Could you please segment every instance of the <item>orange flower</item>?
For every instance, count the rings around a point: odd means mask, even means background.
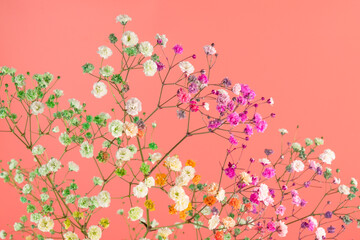
[[[211,206],[216,203],[217,199],[213,196],[208,196],[204,199],[204,203],[209,206]]]
[[[184,222],[186,220],[187,214],[185,210],[183,212],[182,210],[179,214],[180,220],[181,218]]]
[[[187,166],[191,166],[191,167],[195,168],[196,164],[197,163],[193,160],[189,159],[190,160],[187,160],[185,165]]]
[[[194,184],[198,184],[200,182],[201,178],[201,176],[199,175],[195,175],[193,179],[192,180]]]
[[[158,186],[162,186],[166,184],[166,174],[162,173],[157,173],[159,174],[156,174],[155,180],[155,184]]]
[[[231,206],[235,209],[240,209],[241,205],[241,201],[240,200],[236,198],[232,198],[231,200],[230,198],[229,205]]]
[[[144,130],[140,130],[139,128],[137,135],[140,139],[141,138],[145,135],[145,131]]]
[[[252,211],[253,207],[251,203],[246,203],[245,206],[246,211]]]
[[[215,239],[218,240],[223,240],[224,238],[224,233],[221,231],[217,231],[215,235]]]
[[[173,214],[172,215],[177,213],[177,211],[175,209],[175,204],[172,205],[168,207],[169,209],[169,214]]]

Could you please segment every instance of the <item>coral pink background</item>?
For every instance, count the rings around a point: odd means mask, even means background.
[[[351,176],[359,176],[358,149],[360,131],[358,126],[360,100],[358,96],[360,73],[359,67],[360,53],[360,2],[347,0],[256,1],[128,1],[22,1],[0,1],[0,30],[0,66],[6,65],[17,68],[19,72],[41,73],[47,71],[62,77],[57,87],[64,90],[66,99],[74,97],[89,104],[93,113],[109,110],[110,96],[96,101],[90,93],[94,80],[82,73],[81,66],[87,61],[99,66],[100,60],[96,52],[99,45],[110,45],[107,38],[110,33],[120,33],[120,25],[115,23],[115,16],[124,12],[134,19],[127,28],[136,32],[141,40],[153,40],[156,33],[165,33],[169,39],[169,46],[179,43],[183,45],[186,54],[196,53],[200,58],[192,61],[196,67],[203,63],[202,46],[214,42],[219,55],[218,63],[214,70],[213,81],[218,81],[227,76],[234,82],[247,83],[259,96],[274,97],[275,105],[272,110],[278,118],[271,120],[266,133],[255,137],[247,149],[248,155],[257,158],[264,157],[263,148],[279,149],[280,139],[277,132],[279,128],[288,128],[291,137],[299,124],[298,138],[323,136],[327,147],[337,152],[332,168],[341,168],[344,183],[348,183]],[[194,140],[177,151],[182,159],[192,158],[198,162],[197,169],[204,179],[217,180],[218,164],[224,155],[223,151],[207,150],[226,145],[210,137]],[[24,209],[15,191],[7,185],[0,183],[0,229],[18,220]],[[132,78],[132,90],[138,96],[143,96],[144,108],[149,109],[157,93],[148,89],[156,89],[155,79],[145,78],[141,72]],[[1,135],[0,141],[1,159],[7,161],[11,158],[21,158],[31,163],[31,158],[13,137]],[[173,128],[174,112],[169,112],[168,119],[160,116],[158,137],[172,129],[173,136],[163,135],[157,142],[164,150],[183,133]],[[96,173],[77,152],[72,160],[80,163],[83,185],[91,184],[90,179]],[[103,212],[112,214],[112,224],[104,239],[127,238],[119,234],[117,226],[122,219],[107,210]],[[353,228],[340,239],[352,239],[360,232]],[[119,202],[114,201],[113,211],[121,207]],[[115,58],[107,61],[116,68]],[[166,212],[158,221],[166,221]],[[316,195],[307,200],[317,201]]]

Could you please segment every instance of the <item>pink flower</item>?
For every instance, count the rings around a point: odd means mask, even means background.
[[[190,101],[191,97],[190,93],[184,92],[186,91],[182,88],[180,88],[179,90],[178,88],[177,95],[177,96],[180,102],[184,103],[188,103]]]
[[[196,101],[190,101],[190,105],[189,105],[191,113],[192,112],[197,112],[199,110],[199,106],[198,106]]]
[[[244,130],[245,134],[250,136],[253,135],[253,127],[252,129],[251,125],[247,124]]]
[[[235,112],[234,112],[230,114],[229,114],[227,118],[227,120],[231,125],[232,126],[237,126],[239,124],[240,120],[239,114]]]
[[[269,179],[275,176],[275,169],[274,169],[270,167],[267,168],[266,167],[262,174],[265,178],[269,178]]]
[[[271,232],[277,231],[276,230],[276,223],[271,221],[267,223],[267,229]]]
[[[201,74],[198,78],[199,81],[204,84],[208,83],[209,80],[208,79],[206,75],[205,74]]]
[[[173,49],[175,53],[175,54],[179,54],[183,53],[183,47],[181,45],[177,44],[173,47]]]
[[[232,91],[235,95],[240,95],[241,87],[242,86],[238,83],[237,83],[233,86]]]
[[[256,122],[255,128],[257,131],[262,133],[266,130],[267,126],[267,125],[266,121],[263,120],[259,121],[257,124]]]
[[[292,204],[297,205],[295,206],[300,206],[301,202],[301,198],[297,195],[295,196],[293,196],[292,199]]]
[[[278,215],[279,215],[283,216],[285,212],[286,208],[285,206],[281,205],[279,206],[278,206],[275,213]]]
[[[317,227],[318,226],[318,222],[317,221],[314,217],[311,216],[307,218],[308,222],[308,228],[310,231],[314,231]]]
[[[226,91],[222,89],[221,89],[217,91],[218,96],[217,97],[217,101],[218,105],[225,105],[225,106],[231,101],[230,97],[227,92],[228,91]]]

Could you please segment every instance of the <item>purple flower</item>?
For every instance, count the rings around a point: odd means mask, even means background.
[[[335,227],[331,225],[331,227],[330,225],[327,229],[328,233],[334,233],[336,229],[335,228]]]
[[[157,71],[162,71],[165,67],[165,65],[164,64],[160,62],[156,62],[157,67]]]
[[[321,167],[317,167],[316,172],[318,175],[322,175],[322,171]]]
[[[173,49],[176,55],[177,54],[182,54],[183,52],[183,47],[181,45],[177,44],[173,47]]]
[[[307,188],[310,186],[310,181],[306,181],[305,183],[304,181],[304,187]]]
[[[304,207],[307,203],[307,201],[303,199],[302,198],[300,205],[302,207]]]
[[[255,129],[259,132],[263,133],[266,129],[267,128],[267,124],[266,121],[263,120],[259,122],[255,125]]]
[[[217,104],[216,109],[219,113],[221,113],[225,112],[226,108],[226,106],[224,105],[218,105]]]
[[[262,174],[264,177],[269,179],[275,176],[275,169],[268,167],[269,168],[265,168],[263,172],[262,173]]]
[[[225,77],[222,81],[221,83],[226,87],[230,87],[231,85],[231,80],[227,77]]]
[[[239,124],[240,120],[239,114],[235,112],[234,112],[230,114],[229,114],[227,118],[227,120],[231,125],[232,126],[237,126]]]
[[[325,218],[331,218],[332,216],[332,212],[330,211],[328,211],[324,214]]]
[[[272,155],[274,151],[271,149],[265,149],[264,151],[267,156],[271,155],[271,153]]]
[[[244,130],[245,134],[250,136],[253,135],[253,128],[250,126],[252,125],[246,124],[246,126]]]
[[[186,116],[185,111],[181,110],[177,110],[177,117],[180,119],[184,119]]]
[[[238,143],[238,141],[232,134],[229,138],[229,142],[233,145],[237,145]]]
[[[301,224],[301,228],[305,228],[303,229],[308,228],[309,224],[306,222],[302,222]]]
[[[221,121],[219,119],[215,119],[210,121],[209,120],[208,128],[210,129],[214,129],[218,128],[221,124]]]
[[[275,198],[275,190],[273,189],[269,189],[269,192],[272,198]]]
[[[215,207],[213,207],[212,210],[211,210],[214,215],[215,215],[219,214],[219,210]]]
[[[227,108],[231,113],[235,108],[235,103],[232,101],[231,101],[227,104]]]
[[[189,93],[193,94],[198,92],[199,88],[198,90],[198,85],[196,83],[192,82],[189,86],[188,89]]]
[[[236,165],[229,162],[228,164],[228,168],[225,169],[225,174],[231,179],[233,179],[235,177],[235,173]]]

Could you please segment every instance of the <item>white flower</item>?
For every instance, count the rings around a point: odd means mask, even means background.
[[[101,228],[95,225],[91,225],[93,226],[90,226],[87,233],[88,233],[88,237],[92,240],[98,240],[100,239],[102,235],[102,231]]]
[[[180,66],[181,71],[189,75],[190,73],[191,75],[194,71],[195,70],[193,66],[190,62],[186,61],[183,61],[179,63],[179,68]]]
[[[195,174],[195,169],[191,166],[186,166],[182,169],[182,173],[180,174],[185,175],[186,175],[191,179],[193,179]]]
[[[149,59],[145,63],[144,61],[143,67],[145,75],[146,76],[154,76],[157,71],[157,65],[154,61]]]
[[[27,184],[23,186],[22,191],[25,195],[31,193],[33,189],[33,186],[31,184]]]
[[[108,65],[105,66],[101,68],[100,69],[100,73],[99,71],[100,75],[101,75],[105,77],[108,77],[112,75],[114,71],[114,68]]]
[[[189,204],[190,201],[189,196],[188,196],[184,194],[185,195],[183,195],[175,201],[175,210],[180,211],[182,211],[188,208]]]
[[[316,235],[316,240],[322,240],[326,237],[326,233],[324,228],[320,227],[318,228],[317,229],[315,233]]]
[[[98,202],[100,207],[106,208],[110,206],[111,199],[110,194],[110,193],[106,191],[102,191],[98,194],[97,199]]]
[[[108,125],[108,129],[110,133],[111,133],[114,138],[118,138],[118,137],[122,136],[123,129],[123,125],[124,125],[122,121],[118,120],[114,120]]]
[[[274,101],[272,97],[269,99],[269,103],[271,106],[274,105]]]
[[[262,183],[261,185],[260,183],[259,192],[259,201],[263,201],[268,197],[269,193],[269,189],[267,185]]]
[[[355,178],[351,178],[351,184],[355,186],[356,188],[358,185],[358,183],[356,179]]]
[[[165,35],[165,34],[162,35],[158,34],[157,33],[156,37],[155,37],[158,42],[162,42],[158,44],[163,45],[161,46],[166,47],[166,42],[167,44],[168,40]]]
[[[288,133],[287,129],[282,128],[278,130],[280,131],[279,132],[283,135],[287,134]]]
[[[113,54],[111,49],[105,46],[101,46],[98,48],[98,52],[97,52],[102,58],[106,59],[112,55]]]
[[[201,211],[202,214],[206,216],[211,214],[212,212],[210,207],[209,206],[205,206],[207,207],[204,207]]]
[[[60,130],[58,126],[56,126],[51,130],[55,133],[58,133]]]
[[[185,192],[183,188],[179,186],[175,186],[171,188],[170,187],[169,193],[168,191],[169,196],[172,200],[176,201],[181,198],[181,197],[185,195]]]
[[[129,122],[125,122],[125,133],[127,137],[135,137],[137,135],[138,131],[138,127],[136,123]]]
[[[216,53],[216,49],[212,46],[211,45],[207,45],[203,47],[204,51],[206,55],[214,55]]]
[[[93,90],[90,92],[97,98],[101,98],[107,94],[107,89],[106,84],[105,84],[102,82],[95,82],[93,86]]]
[[[128,47],[132,47],[136,45],[138,42],[138,38],[136,34],[134,32],[130,31],[125,31],[127,32],[124,32],[121,39],[123,44]]]
[[[147,187],[150,188],[154,186],[155,186],[155,181],[153,177],[147,177],[144,182]]]
[[[213,215],[210,219],[208,223],[209,223],[209,230],[213,230],[217,227],[220,222],[220,219],[218,215]]]
[[[73,98],[68,100],[70,104],[70,106],[78,110],[82,110],[82,106],[80,102],[80,101],[77,100]]]
[[[303,171],[305,166],[304,165],[302,161],[300,160],[296,160],[291,163],[291,167],[295,172],[299,172]]]
[[[153,51],[153,46],[149,43],[151,42],[146,41],[139,44],[139,50],[144,56],[145,57],[150,57],[152,55]]]
[[[131,151],[127,148],[120,148],[116,153],[116,158],[119,160],[124,161],[128,161],[130,160],[132,155]]]
[[[220,202],[224,200],[225,198],[225,190],[222,188],[221,188],[216,196],[216,199]]]
[[[30,106],[30,107],[32,114],[36,115],[40,114],[44,112],[45,105],[42,103],[38,101],[33,102]]]
[[[323,150],[325,151],[319,155],[319,159],[323,161],[324,163],[331,164],[332,162],[335,158],[335,154],[332,150],[328,149],[325,149],[327,150]]]
[[[38,145],[34,146],[32,150],[32,154],[35,156],[36,155],[40,155],[44,153],[45,149],[42,145]]]
[[[47,165],[48,169],[52,172],[57,172],[61,167],[61,162],[55,158],[51,158],[48,162]]]
[[[271,164],[270,160],[266,158],[261,158],[263,159],[259,159],[259,162],[265,166],[266,165],[267,165]]]
[[[88,141],[84,141],[81,145],[80,153],[82,157],[87,158],[92,158],[93,156],[93,145],[89,144]]]
[[[140,198],[145,198],[148,193],[148,188],[145,183],[141,182],[138,185],[133,188],[133,192],[135,197]]]
[[[169,157],[165,160],[165,166],[169,168],[173,171],[177,172],[181,171],[181,169],[182,165],[180,159],[179,161],[178,155],[173,155],[175,156]]]
[[[203,106],[205,109],[205,110],[209,111],[210,107],[209,109],[209,103],[205,102],[204,101]]]
[[[131,221],[136,221],[140,219],[143,215],[143,209],[142,209],[139,207],[134,207],[130,209],[128,213],[129,217]]]
[[[138,98],[134,97],[132,98],[130,98],[126,103],[125,108],[126,110],[129,115],[134,116],[138,115],[138,113],[142,111],[142,104],[140,100]]]
[[[240,95],[241,89],[241,84],[237,83],[233,86],[232,91],[235,95]]]
[[[63,235],[63,236],[65,240],[79,240],[78,235],[75,233],[69,231],[67,232]]]
[[[49,232],[53,229],[54,225],[54,221],[49,217],[44,217],[40,218],[40,219],[38,223],[38,229],[43,232]]]
[[[188,175],[184,174],[182,174],[178,176],[175,181],[175,185],[178,186],[184,186],[188,185],[188,184],[191,180],[191,179]]]
[[[0,239],[6,239],[7,233],[3,230],[1,230],[0,233]]]
[[[340,184],[341,181],[340,178],[338,178],[334,177],[333,183],[336,184]]]
[[[149,153],[150,160],[153,164],[160,160],[162,157],[161,153],[157,153],[159,152],[155,153],[152,153],[154,154]]]
[[[159,221],[158,223],[156,219],[152,219],[154,220],[151,222],[151,227],[155,228],[155,227],[159,225]]]
[[[338,188],[338,190],[341,194],[348,195],[350,194],[350,188],[348,186],[344,185],[340,185]]]
[[[163,240],[167,240],[169,235],[172,234],[171,228],[170,230],[168,227],[162,227],[164,228],[160,228],[157,233],[157,237],[158,236],[162,237]]]
[[[66,146],[70,145],[72,141],[68,134],[65,132],[61,134],[60,133],[59,140],[59,141],[62,145]]]
[[[79,172],[77,171],[79,171],[79,167],[75,162],[71,161],[67,163],[69,164],[68,165],[69,171]]]
[[[116,22],[120,22],[122,25],[126,25],[126,23],[132,20],[132,18],[125,14],[121,15],[118,15],[116,18]]]

